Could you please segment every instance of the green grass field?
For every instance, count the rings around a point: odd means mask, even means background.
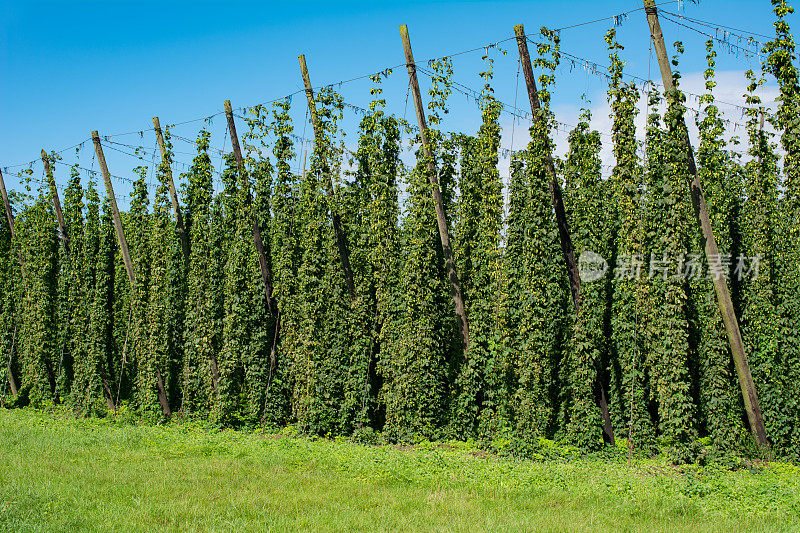
[[[78,420],[52,413],[0,410],[0,439],[2,454],[0,473],[0,529],[5,531],[154,530],[228,531],[233,530],[509,530],[532,531],[595,530],[731,531],[800,530],[800,467],[779,463],[733,471],[710,467],[673,467],[664,460],[638,460],[629,466],[622,452],[618,458],[581,458],[569,460],[525,461],[490,456],[464,443],[424,443],[413,447],[365,446],[342,440],[313,440],[281,433],[210,432],[195,426],[136,426],[99,420]]]

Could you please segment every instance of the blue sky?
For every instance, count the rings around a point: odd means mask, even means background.
[[[601,69],[608,63],[602,34],[613,25],[612,19],[574,28],[564,27],[641,8],[641,1],[485,1],[321,2],[170,1],[86,0],[51,2],[29,0],[0,2],[0,63],[3,131],[0,135],[0,168],[36,160],[41,148],[59,150],[85,140],[95,128],[103,135],[143,130],[145,134],[113,137],[115,141],[154,151],[150,118],[158,114],[165,125],[221,112],[223,99],[231,99],[234,107],[247,106],[284,96],[302,88],[296,55],[306,53],[313,85],[320,87],[404,63],[397,25],[408,24],[416,60],[438,57],[509,38],[514,24],[524,23],[529,34],[544,25],[561,30],[563,51],[596,62]],[[582,104],[593,108],[597,129],[608,131],[604,79],[566,61],[559,70],[553,101],[559,120],[573,125]],[[773,33],[769,2],[705,0],[698,4],[674,2],[664,5],[662,10],[768,35]],[[641,77],[658,76],[657,64],[649,59],[649,35],[643,10],[630,13],[618,28],[628,72]],[[701,71],[705,66],[704,36],[662,19],[666,41],[684,40],[686,49],[681,68],[689,91],[702,91]],[[517,87],[517,55],[513,40],[504,42],[508,55],[496,54],[495,90],[500,101],[523,108],[526,101],[523,82]],[[758,61],[719,47],[720,99],[740,104],[744,83],[741,72]],[[447,129],[475,132],[480,116],[477,107],[462,94],[454,93]],[[413,118],[413,110],[405,107],[407,76],[404,68],[396,69],[385,85],[390,111]],[[455,57],[453,78],[461,84],[480,89],[481,51]],[[336,86],[348,102],[365,108],[370,101],[368,79]],[[140,161],[118,152],[107,153],[111,173],[127,177]],[[511,130],[515,130],[514,147],[524,144],[527,126],[507,115],[504,119],[504,146],[511,147]],[[92,148],[88,143],[80,153],[64,152],[64,162],[92,166]],[[296,133],[302,136],[306,105],[301,97],[293,100]],[[213,146],[230,150],[223,140],[224,120],[215,120]],[[350,144],[355,144],[357,115],[349,110],[345,126]],[[201,122],[176,127],[177,134],[193,139]],[[179,161],[190,162],[192,146],[175,143]],[[9,188],[16,188],[15,167],[4,173]],[[57,166],[57,183],[66,183],[66,166]],[[727,117],[741,122],[741,111],[730,107]],[[125,184],[120,182],[117,194],[125,196]]]

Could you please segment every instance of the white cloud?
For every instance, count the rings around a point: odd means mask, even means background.
[[[742,109],[729,104],[741,106],[746,105],[744,97],[748,83],[744,75],[744,71],[721,71],[716,73],[717,85],[713,91],[722,117],[726,122],[725,140],[729,140],[736,135],[746,144],[745,118]],[[612,153],[611,130],[612,125],[611,110],[604,91],[593,94],[589,108],[592,114],[591,127],[601,132],[602,142],[601,158],[604,165],[604,173],[607,174],[614,162]],[[692,145],[696,147],[698,142],[698,132],[695,123],[695,111],[701,111],[699,96],[705,93],[705,82],[702,72],[693,72],[683,75],[680,81],[680,88],[686,93],[688,110],[686,116]],[[568,148],[567,139],[569,131],[577,124],[581,109],[580,103],[573,104],[557,104],[552,107],[560,124],[554,135],[557,156],[563,156]],[[513,150],[523,149],[529,141],[528,127],[526,123],[512,124],[511,117],[506,117],[503,124],[503,134],[502,147],[512,147],[511,137],[513,133]],[[635,122],[638,139],[644,139],[647,110],[646,95],[642,94],[638,104],[640,110]],[[774,109],[778,90],[775,85],[764,85],[757,93],[761,98],[765,105]],[[501,161],[501,169],[506,177],[508,173],[508,160],[504,165]],[[740,145],[736,151],[746,152],[746,145]]]

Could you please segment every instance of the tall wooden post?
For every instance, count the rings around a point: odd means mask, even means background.
[[[69,247],[70,249],[69,237],[66,228],[60,201],[49,157],[44,149],[41,150],[41,155],[45,170],[46,175],[53,200],[54,208],[62,239],[68,258],[69,256]]]
[[[724,323],[740,386],[751,430],[761,447],[769,447],[765,426],[757,394],[745,352],[737,317],[734,309],[726,279],[720,276],[713,279],[717,300]],[[722,271],[722,264],[696,167],[693,151],[687,130],[685,140],[688,168],[692,178],[691,186],[692,202],[705,243],[705,253],[708,264]],[[651,36],[655,49],[666,94],[669,99],[674,98],[675,93],[672,72],[654,0],[644,0],[644,5]]]
[[[2,173],[2,170],[0,170],[0,195],[2,199],[7,220],[10,229],[12,240],[14,236],[14,219],[12,211],[10,205]]]
[[[349,258],[349,244],[342,223],[340,214],[335,208],[333,183],[328,161],[323,161],[322,173],[327,175],[327,180],[325,181],[326,191],[329,201],[333,225],[341,262],[343,273],[351,301],[355,300],[355,294],[354,279]],[[304,54],[298,56],[308,104],[309,111],[311,115],[316,142],[320,142],[323,134],[314,99],[314,95]]]
[[[436,213],[438,230],[445,259],[447,272],[451,287],[451,292],[465,350],[468,350],[470,345],[469,328],[463,296],[450,243],[449,231],[434,159],[428,137],[429,133],[424,111],[408,30],[406,25],[401,25],[399,29],[404,50],[411,88],[421,139],[424,155],[427,161],[428,171]]]
[[[5,185],[1,169],[0,172],[0,197],[1,195],[12,241],[13,244],[14,234],[14,219],[9,202]],[[14,343],[12,340],[12,345],[7,362],[7,368],[9,384],[12,394],[15,398],[18,394],[19,387],[18,385],[12,371],[12,362]],[[17,250],[18,259],[21,268],[23,261],[21,251]],[[22,274],[22,267],[20,270]]]
[[[581,298],[580,291],[581,281],[563,201],[563,197],[551,153],[548,151],[546,163],[547,169],[551,179],[549,185],[562,251],[566,266],[575,313],[579,313],[581,305]],[[545,118],[542,111],[523,25],[519,24],[514,27],[515,36],[517,41],[520,59],[529,98],[532,116],[532,120],[536,122],[541,126]],[[603,431],[604,442],[615,444],[615,438],[608,408],[606,394],[602,379],[598,379],[595,385],[596,403],[601,412],[604,424]]]
[[[548,152],[546,164],[548,172],[551,178],[550,189],[562,250],[566,263],[574,307],[577,311],[580,307],[580,277],[563,202],[562,192],[557,177],[551,153]],[[529,98],[533,121],[541,124],[544,120],[535,79],[533,72],[523,25],[519,23],[514,29],[519,51],[520,58]]]
[[[253,237],[260,264],[268,309],[271,315],[277,316],[277,309],[273,299],[273,283],[272,279],[270,259],[265,251],[265,247],[262,239],[261,230],[257,218],[250,213]],[[226,99],[224,106],[234,154],[240,174],[243,178],[247,176],[247,172],[245,166],[236,129],[230,101]],[[251,200],[251,193],[249,183],[246,198],[246,206],[248,213]]]
[[[99,136],[98,131],[92,131],[91,135],[95,148],[98,161],[104,181],[108,198],[109,198],[112,210],[112,216],[125,267],[128,275],[132,293],[135,293],[137,289],[136,279],[131,260],[122,222],[118,209],[114,192]],[[164,415],[168,417],[171,413],[163,378],[160,370],[156,367],[156,382],[158,393],[158,398]],[[112,396],[111,402],[116,407]],[[104,387],[108,395],[108,387]]]
[[[122,223],[108,169],[104,155],[98,132],[94,130],[91,134],[95,148],[98,161],[104,181],[107,194],[111,204],[113,220],[124,263],[132,291],[136,291],[136,280]]]
[[[9,201],[2,173],[0,170],[0,195],[2,199],[11,235],[12,241],[13,241],[15,234],[13,213]],[[23,262],[23,257],[21,249],[17,249],[18,263],[22,268]],[[23,279],[24,279],[24,274],[21,267],[20,272]]]
[[[166,173],[171,201],[176,218],[176,231],[180,239],[185,261],[186,268],[188,268],[190,257],[190,247],[188,234],[185,229],[183,216],[180,207],[174,183],[168,154],[158,117],[153,117],[152,121],[159,146]]]

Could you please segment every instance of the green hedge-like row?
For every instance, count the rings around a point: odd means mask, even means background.
[[[454,313],[436,217],[427,157],[421,149],[410,168],[401,161],[401,132],[410,126],[385,112],[380,76],[373,77],[372,103],[360,124],[355,152],[344,152],[339,124],[345,104],[330,87],[316,94],[320,124],[308,170],[299,175],[290,170],[295,156],[289,101],[250,108],[243,137],[245,171],[229,156],[220,172],[223,188],[215,194],[209,132],[200,130],[193,165],[178,180],[191,253],[184,257],[167,191],[172,146],[157,171],[159,182],[151,199],[144,167],[137,167],[130,210],[122,215],[136,281],[131,288],[120,255],[109,206],[73,167],[64,197],[67,236],[57,234],[50,189],[11,195],[17,215],[14,240],[4,218],[0,224],[0,337],[6,405],[70,404],[78,416],[106,415],[121,404],[151,420],[164,415],[210,418],[222,426],[294,424],[312,435],[343,435],[378,430],[395,442],[442,436],[536,442],[537,437],[559,438],[588,450],[601,447],[605,415],[615,434],[646,453],[666,444],[677,461],[691,459],[692,443],[704,436],[725,452],[745,443],[747,428],[736,376],[711,281],[705,276],[679,276],[702,257],[703,245],[692,208],[686,147],[685,98],[677,88],[662,115],[657,111],[664,95],[624,82],[620,44],[609,30],[612,170],[604,174],[600,152],[604,141],[585,110],[570,135],[567,156],[555,160],[576,257],[600,259],[607,272],[597,279],[586,270],[577,313],[571,297],[551,199],[552,115],[548,102],[560,56],[558,34],[543,30],[547,43],[536,50],[543,121],[533,121],[528,148],[513,153],[506,206],[499,168],[502,105],[492,96],[493,58],[487,53],[479,104],[483,122],[476,135],[448,134],[439,129],[451,89],[452,65],[447,59],[432,63],[428,135],[469,320],[471,346],[465,352]],[[800,234],[798,82],[784,2],[775,1],[777,37],[767,45],[764,71],[778,79],[782,98],[777,113],[770,115],[754,93],[764,79],[750,72],[746,162],[726,145],[724,123],[713,97],[715,54],[710,41],[696,159],[718,245],[731,267],[717,274],[729,277],[770,439],[778,453],[797,456],[800,409]],[[260,226],[273,292],[266,295],[252,231]],[[778,132],[784,155],[782,173],[776,143],[761,126],[762,115]],[[342,262],[344,245],[354,277],[354,295],[349,294]],[[636,139],[635,117],[646,113],[645,142]],[[345,242],[337,242],[333,219],[340,219]],[[15,397],[8,388],[8,370],[20,389]]]

